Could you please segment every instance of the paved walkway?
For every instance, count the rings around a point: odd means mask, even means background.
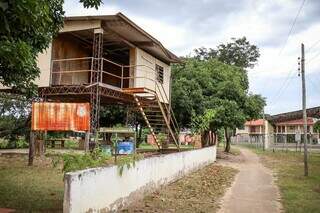
[[[268,169],[262,165],[259,161],[259,157],[254,153],[248,149],[240,148],[241,152],[240,160],[236,162],[222,162],[222,164],[234,167],[238,169],[239,171],[232,186],[229,189],[224,196],[221,202],[221,208],[218,213],[274,213],[281,212],[281,203],[278,201],[280,197],[278,187],[274,183],[273,177],[270,169]]]

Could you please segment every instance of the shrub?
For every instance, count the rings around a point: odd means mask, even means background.
[[[0,138],[0,149],[4,149],[8,147],[9,142],[10,141],[4,138]]]
[[[28,142],[23,138],[19,138],[16,142],[16,148],[28,148],[29,146]]]
[[[68,140],[66,141],[65,142],[65,148],[70,149],[74,149],[79,147],[79,145],[77,141],[72,140]]]
[[[101,166],[106,165],[107,161],[112,157],[104,154],[101,150],[102,149],[96,148],[93,152],[84,154],[78,154],[74,153],[70,154],[64,154],[62,155],[63,167],[62,169],[64,173],[91,168],[97,167]],[[54,164],[57,164],[55,160]]]
[[[119,158],[117,162],[118,172],[119,175],[122,176],[124,168],[127,167],[127,169],[130,169],[131,167],[135,167],[135,165],[136,161],[140,160],[144,158],[143,154],[133,154],[131,155],[127,155],[120,158]]]

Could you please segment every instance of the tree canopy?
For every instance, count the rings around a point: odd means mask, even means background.
[[[217,49],[209,48],[200,48],[195,50],[195,56],[186,58],[183,64],[174,66],[172,70],[173,79],[172,92],[172,106],[179,122],[181,126],[194,129],[199,130],[205,133],[210,130],[217,133],[219,129],[224,129],[226,136],[229,136],[228,131],[233,130],[242,126],[246,120],[253,119],[260,117],[266,101],[259,95],[249,93],[249,83],[246,68],[253,67],[259,56],[258,48],[254,45],[251,45],[244,37],[239,39],[233,39],[233,42],[219,45]]]
[[[59,30],[63,25],[64,12],[63,7],[64,0],[52,0],[48,1],[30,0],[0,0],[0,7],[0,37],[0,83],[6,86],[15,88],[23,92],[27,92],[34,91],[35,86],[32,81],[39,76],[40,71],[36,64],[37,55],[46,49],[50,43],[53,36],[55,36]],[[80,0],[80,1],[86,9],[90,7],[98,8],[102,2],[102,0]]]
[[[247,37],[237,38],[231,38],[232,42],[227,43],[218,45],[216,49],[202,47],[194,50],[195,54],[195,58],[202,60],[207,60],[213,58],[215,58],[220,61],[226,64],[233,65],[243,68],[253,68],[258,60],[260,56],[259,50],[257,46],[249,44],[251,43],[245,38]]]

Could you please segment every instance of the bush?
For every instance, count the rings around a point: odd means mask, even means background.
[[[28,142],[23,138],[19,138],[16,142],[16,148],[28,148],[29,146]]]
[[[0,138],[0,149],[4,149],[8,147],[9,142],[10,141],[4,138]]]
[[[79,145],[77,141],[72,140],[68,140],[66,141],[65,142],[65,148],[70,149],[74,149],[79,147]]]
[[[130,169],[131,167],[135,167],[135,165],[136,161],[140,160],[144,158],[143,154],[130,154],[132,155],[128,155],[121,157],[123,158],[119,158],[117,162],[118,172],[119,175],[122,176],[124,168],[127,167],[127,169]]]
[[[93,151],[94,152],[83,154],[74,154],[76,153],[70,154],[64,154],[62,155],[63,167],[62,171],[66,173],[68,172],[86,169],[88,168],[92,168],[101,166],[106,165],[107,161],[112,157],[108,156],[101,151],[102,150],[98,148]],[[53,161],[53,164],[57,164],[56,161]]]

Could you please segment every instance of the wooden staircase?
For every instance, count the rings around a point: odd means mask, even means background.
[[[172,111],[168,105],[169,104],[162,103],[157,93],[151,90],[146,89],[142,88],[129,88],[127,89],[123,89],[123,92],[127,93],[132,94],[139,110],[145,121],[145,122],[149,129],[159,149],[163,149],[159,136],[160,133],[165,134],[167,142],[172,141],[180,151],[179,140],[179,129],[175,118]],[[164,97],[161,97],[163,101]]]

